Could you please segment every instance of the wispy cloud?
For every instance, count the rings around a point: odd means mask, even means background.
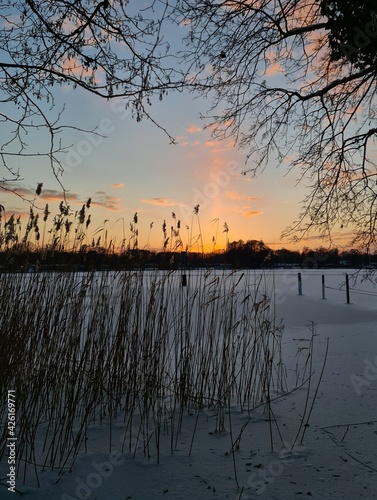
[[[236,200],[251,201],[260,200],[260,197],[254,196],[248,196],[240,194],[234,191],[226,191],[225,194],[229,199]]]
[[[91,199],[91,205],[101,207],[111,211],[117,212],[121,210],[121,198],[109,195],[103,191],[97,191]],[[44,201],[52,202],[57,201],[62,201],[63,197],[58,191],[47,190],[42,193],[40,198]],[[65,197],[67,202],[82,204],[86,202],[87,200],[83,198],[76,193],[72,193],[68,192]]]
[[[42,187],[42,192],[38,197],[36,194],[36,189],[34,186],[33,188],[20,185],[12,185],[12,190],[18,195],[30,201],[35,201],[36,205],[39,201],[48,202],[60,201],[64,200],[64,194],[62,191],[50,189],[46,189]],[[65,200],[75,202],[80,202],[81,198],[78,194],[73,192],[67,191],[65,194]]]
[[[234,147],[234,142],[230,140],[226,140],[220,141],[216,139],[211,139],[213,140],[208,140],[203,143],[204,147],[210,149],[214,153],[222,153],[227,152],[233,149]]]
[[[173,206],[178,204],[179,203],[169,198],[154,197],[156,198],[141,199],[140,202],[143,203],[160,206]]]
[[[121,198],[108,195],[102,191],[98,191],[92,199],[91,205],[98,206],[110,211],[114,212],[118,212],[122,210],[121,203]]]
[[[275,63],[270,65],[269,65],[265,71],[265,75],[272,76],[276,75],[280,73],[284,73],[284,69],[282,67],[279,63]]]
[[[111,186],[114,188],[119,189],[117,188],[122,188],[124,187],[124,183],[115,183]]]
[[[87,200],[77,193],[73,192],[65,192],[65,198],[63,192],[51,189],[42,189],[40,196],[36,196],[34,188],[22,186],[16,186],[16,193],[26,199],[35,203],[35,208],[42,210],[45,204],[61,203],[64,200],[70,204],[83,205]],[[91,200],[91,205],[113,212],[118,212],[122,209],[120,197],[110,196],[104,191],[96,191]],[[16,216],[20,215],[23,217],[28,216],[29,212],[28,210],[15,210],[7,209],[5,213],[12,213]]]
[[[49,202],[59,202],[64,200],[64,196],[62,192],[55,190],[45,189],[47,190],[44,190],[39,198],[44,201]],[[65,200],[68,201],[77,203],[81,203],[82,199],[83,198],[76,193],[70,192],[66,192],[65,195]]]
[[[247,211],[242,213],[244,214],[241,214],[245,217],[252,217],[260,215],[264,212],[261,211],[251,210]]]
[[[4,213],[5,215],[4,221],[10,217],[12,215],[17,219],[18,217],[25,218],[29,217],[30,213],[30,211],[28,210],[24,210],[9,208],[10,209],[6,209]],[[1,216],[4,217],[4,215]]]
[[[339,247],[344,243],[346,247],[349,247],[350,242],[351,242],[355,235],[354,233],[347,231],[343,233],[335,230],[332,234],[332,242]],[[315,242],[321,242],[325,247],[328,246],[328,247],[333,246],[328,240],[327,238],[322,235],[308,235],[310,236],[305,236],[299,239],[299,243],[305,243],[312,244]]]
[[[228,208],[230,211],[242,217],[248,218],[257,216],[263,214],[263,211],[257,210],[253,210],[252,207],[245,205],[247,206],[241,206],[233,205]]]
[[[201,144],[201,142],[197,140],[193,141],[188,141],[187,138],[185,138],[182,140],[177,142],[180,147],[195,146],[200,146]]]
[[[202,131],[202,127],[198,126],[194,124],[191,124],[190,126],[186,128],[186,132],[190,134],[198,133]]]

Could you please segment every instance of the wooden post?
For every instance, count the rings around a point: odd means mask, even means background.
[[[298,294],[301,295],[302,295],[302,283],[301,274],[299,271],[298,276]]]
[[[325,275],[322,275],[322,299],[325,299]]]
[[[347,304],[350,304],[350,296],[349,281],[349,277],[347,273],[346,272],[345,278],[346,276],[346,296]]]
[[[186,287],[187,285],[187,281],[186,268],[188,264],[188,257],[187,252],[181,251],[181,266],[182,272],[181,283],[182,287]]]

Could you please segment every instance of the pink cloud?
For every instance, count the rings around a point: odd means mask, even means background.
[[[186,131],[190,134],[198,133],[202,131],[202,128],[194,124],[193,124],[186,128]]]
[[[224,140],[220,141],[216,139],[214,140],[209,140],[204,142],[204,146],[207,148],[210,148],[212,153],[220,153],[227,152],[233,149],[234,149],[234,142],[231,140]]]
[[[268,66],[265,72],[265,75],[271,76],[275,75],[279,73],[284,73],[284,70],[280,64],[281,63],[275,63]]]
[[[54,202],[55,201],[60,201],[64,200],[64,198],[63,193],[60,192],[55,190],[51,190],[47,189],[48,190],[44,190],[39,198],[43,200],[44,201]],[[81,203],[81,199],[77,193],[66,192],[65,196],[65,200],[68,201],[74,202]]]
[[[111,186],[114,188],[122,188],[124,187],[124,183],[115,183]]]

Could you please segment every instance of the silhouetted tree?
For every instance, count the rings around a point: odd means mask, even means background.
[[[377,132],[376,105],[377,52],[376,47],[376,7],[373,1],[282,0],[221,0],[214,2],[203,0],[180,0],[175,9],[176,21],[189,27],[185,60],[189,67],[191,82],[200,93],[213,98],[209,114],[214,135],[219,138],[232,137],[243,147],[247,148],[252,167],[244,172],[254,174],[270,164],[282,164],[295,171],[298,178],[305,180],[309,187],[308,195],[303,201],[303,209],[298,219],[285,233],[300,238],[312,229],[330,239],[335,226],[350,225],[355,232],[356,241],[367,246],[376,243],[377,199],[377,174],[373,144]],[[345,48],[351,43],[355,49],[352,53]]]
[[[272,250],[263,243],[265,242],[258,240],[247,240],[245,243],[242,239],[237,241],[230,242],[228,246],[227,256],[230,263],[236,267],[268,267],[271,263],[269,258],[272,254]]]
[[[377,61],[377,8],[374,0],[366,0],[359,2],[347,0],[321,0],[321,12],[328,20],[328,28],[330,31],[328,38],[331,52],[331,59],[335,61],[343,60],[347,60],[353,64],[357,68],[362,70],[376,65]]]

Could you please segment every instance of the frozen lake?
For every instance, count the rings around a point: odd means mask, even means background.
[[[45,281],[47,325],[53,326],[55,317],[73,327],[77,322],[68,323],[68,305],[86,304],[80,327],[97,324],[101,332],[118,327],[120,318],[127,314],[124,304],[143,304],[140,310],[132,309],[133,313],[148,318],[150,340],[166,339],[176,330],[183,333],[187,324],[203,329],[190,346],[197,348],[194,360],[201,362],[190,370],[198,376],[209,360],[222,361],[223,338],[231,331],[238,335],[254,331],[253,305],[257,300],[264,308],[263,295],[272,296],[271,308],[261,317],[275,326],[283,326],[281,342],[283,360],[289,381],[295,380],[298,349],[303,362],[312,341],[312,384],[272,401],[270,416],[262,407],[242,412],[238,404],[232,404],[218,412],[215,407],[183,412],[179,420],[161,420],[159,465],[154,452],[149,460],[143,453],[147,438],[156,441],[152,427],[149,434],[139,435],[138,419],[129,428],[134,454],[121,446],[125,427],[124,414],[110,422],[108,415],[88,426],[84,447],[79,452],[72,471],[65,471],[57,484],[57,471],[41,467],[42,454],[29,457],[39,471],[40,489],[36,483],[33,464],[23,486],[21,471],[16,484],[26,500],[77,500],[85,498],[149,500],[155,498],[187,499],[286,500],[308,496],[320,500],[331,498],[375,499],[377,427],[376,401],[377,391],[377,294],[374,278],[365,281],[360,273],[356,278],[352,270],[304,270],[278,269],[262,271],[208,272],[193,270],[187,273],[187,287],[182,287],[180,273],[144,273],[143,282],[130,280],[121,286],[122,273],[95,274],[88,285],[83,274],[73,276],[68,284]],[[172,352],[162,365],[168,369],[173,358],[181,371],[180,355],[186,352],[185,344],[171,344],[177,348],[174,354],[169,348],[160,353]],[[8,465],[2,457],[0,499],[15,498],[4,486]],[[160,313],[168,336],[152,328]],[[350,277],[350,304],[346,304],[345,271]],[[139,358],[147,374],[153,358]],[[153,301],[145,301],[153,284],[157,287]],[[212,335],[212,344],[199,344],[205,335]],[[298,295],[298,271],[302,279],[302,295]],[[325,274],[325,300],[322,299],[322,274]],[[223,327],[231,317],[234,321],[230,330]],[[243,352],[232,345],[232,354],[239,356]],[[112,318],[111,323],[99,324],[103,317]],[[242,344],[246,353],[253,344]],[[171,425],[182,425],[177,434]],[[121,302],[119,295],[120,288],[125,296]],[[105,365],[103,376],[107,371],[111,365]],[[41,451],[43,439],[36,448]],[[185,316],[177,315],[183,308]],[[103,302],[104,294],[110,299]],[[326,363],[322,374],[327,349]]]

